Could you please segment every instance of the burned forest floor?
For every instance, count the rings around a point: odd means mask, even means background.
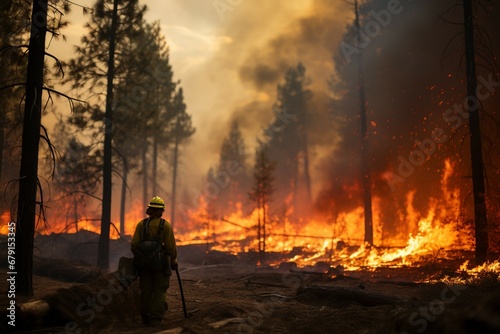
[[[120,285],[118,273],[104,273],[83,263],[61,259],[39,259],[35,261],[34,296],[29,298],[16,295],[16,328],[2,323],[1,332],[44,333],[288,333],[371,333],[375,334],[406,333],[500,333],[500,284],[497,272],[485,272],[474,278],[456,272],[461,261],[437,260],[427,265],[392,268],[362,269],[348,272],[339,266],[331,267],[324,265],[299,268],[288,262],[276,267],[254,265],[233,256],[219,254],[217,261],[180,261],[180,271],[188,316],[184,316],[180,290],[176,275],[172,275],[167,296],[169,308],[163,324],[156,327],[145,327],[141,322],[138,307],[139,281]],[[7,296],[4,292],[0,299],[3,319],[6,319]],[[0,270],[2,277],[7,277],[7,269],[3,266]],[[2,279],[1,291],[6,291],[6,280]]]

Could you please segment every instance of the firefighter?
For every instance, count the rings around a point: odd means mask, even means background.
[[[146,213],[148,217],[137,224],[131,244],[131,249],[134,255],[134,260],[140,281],[140,307],[142,320],[145,325],[156,325],[160,324],[168,307],[166,300],[166,294],[169,287],[172,270],[178,270],[176,245],[173,230],[169,222],[161,218],[164,211],[165,205],[164,200],[155,195],[151,200],[147,208]],[[161,250],[161,266],[152,267],[148,264],[144,264],[144,246],[147,240],[155,240]]]

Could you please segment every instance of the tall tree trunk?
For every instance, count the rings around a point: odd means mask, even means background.
[[[142,150],[142,162],[143,182],[143,210],[146,211],[146,207],[149,202],[148,193],[148,180],[147,159],[147,138],[142,139],[144,140]]]
[[[358,89],[360,101],[360,115],[362,140],[361,149],[361,172],[363,191],[365,227],[365,241],[371,245],[373,244],[373,231],[372,210],[371,179],[369,165],[369,150],[368,137],[367,122],[366,101],[364,85],[364,78],[362,66],[362,49],[357,57],[358,63]],[[355,22],[358,40],[361,40],[359,20],[358,2],[355,1]]]
[[[5,130],[7,119],[5,110],[0,113],[0,180],[2,180],[2,171],[4,150],[5,136]],[[4,19],[0,21],[0,42],[2,46],[10,45],[10,42],[7,33],[10,29],[9,28],[9,21]],[[3,0],[0,5],[0,11],[4,13],[8,12],[12,5],[12,0]],[[0,90],[0,101],[8,101],[7,99],[8,93],[4,90]],[[7,74],[8,69],[2,69],[0,74],[2,77]],[[0,209],[4,209],[1,205]]]
[[[3,159],[5,138],[4,139],[5,133],[4,124],[6,123],[4,112],[1,112],[0,115],[0,162],[0,180],[2,180],[2,173]]]
[[[309,168],[309,160],[307,143],[307,139],[305,139],[304,150],[304,173],[306,186],[307,198],[307,205],[310,206],[312,202],[311,187],[311,180]]]
[[[299,190],[299,182],[300,178],[299,169],[299,156],[297,153],[293,162],[294,174],[293,185],[293,209],[294,215],[297,219],[298,217],[299,208],[298,204],[299,200],[298,194]]]
[[[176,130],[173,159],[173,172],[172,185],[171,208],[171,224],[172,228],[174,227],[175,219],[176,194],[177,167],[178,165],[178,155],[180,138],[179,129],[180,122],[179,120],[179,116],[177,117],[176,126]]]
[[[152,190],[153,196],[157,196],[157,169],[158,151],[158,147],[157,136],[153,134],[153,147],[152,176]]]
[[[477,87],[477,82],[475,60],[474,33],[473,29],[474,23],[472,4],[472,0],[464,0],[465,39],[466,55],[467,89],[468,110],[469,114],[470,142],[474,206],[475,226],[475,240],[476,244],[475,255],[476,264],[482,264],[487,260],[488,256],[489,243],[488,238],[488,229],[485,198],[485,191],[481,135],[479,108],[479,102],[476,95]]]
[[[123,238],[125,235],[125,211],[126,197],[126,193],[128,174],[128,170],[126,161],[124,160],[123,164],[122,177],[121,197],[120,200],[120,238]]]
[[[113,84],[115,72],[114,62],[117,24],[117,20],[118,0],[114,0],[113,6],[111,26],[109,40],[109,51],[108,62],[107,83],[106,106],[104,122],[105,129],[103,163],[103,189],[101,225],[101,229],[98,246],[98,265],[102,270],[109,270],[109,241],[111,218],[112,184],[112,142],[113,120]]]
[[[265,257],[266,247],[266,202],[267,201],[263,200],[263,213],[262,232],[262,249]]]
[[[261,258],[262,249],[261,236],[261,201],[262,200],[258,199],[258,206],[257,204],[258,210],[258,227],[257,225],[258,242],[259,260],[263,260]]]
[[[16,280],[16,291],[20,294],[33,295],[32,277],[33,263],[33,250],[35,226],[37,187],[37,176],[42,104],[43,70],[44,63],[47,14],[47,0],[33,0],[32,18],[27,71],[26,93],[22,139],[22,149],[20,169],[20,177],[16,233],[16,262],[15,267],[9,267],[9,271],[18,273]]]
[[[308,139],[307,132],[308,126],[307,117],[303,117],[300,121],[302,124],[300,128],[301,130],[301,149],[303,156],[303,162],[302,160],[303,168],[303,174],[304,172],[303,179],[305,184],[305,188],[306,194],[302,212],[309,214],[312,201],[311,190],[311,180],[309,166],[309,160]]]
[[[74,195],[73,198],[73,202],[74,210],[73,215],[74,215],[75,233],[78,233],[79,229],[78,228],[78,209],[77,211],[78,205],[76,195]]]

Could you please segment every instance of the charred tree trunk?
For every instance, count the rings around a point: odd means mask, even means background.
[[[16,283],[16,289],[19,294],[32,295],[33,291],[32,281],[33,267],[33,250],[36,212],[37,182],[38,161],[42,105],[43,72],[44,64],[47,12],[48,0],[33,0],[31,31],[29,47],[26,88],[26,95],[23,125],[18,206],[16,230],[16,251],[17,259],[15,267],[9,267],[9,271],[18,272]]]
[[[360,101],[360,114],[362,142],[361,147],[361,163],[363,194],[364,207],[365,229],[365,241],[371,245],[373,245],[373,233],[372,210],[371,179],[369,165],[369,152],[367,122],[366,101],[364,85],[364,77],[362,67],[362,48],[357,58],[358,62],[358,89]],[[358,40],[361,40],[359,20],[358,4],[355,0],[355,15],[356,19],[355,23],[357,31]]]
[[[261,262],[262,247],[261,228],[261,202],[259,198],[258,203],[258,223],[257,227],[258,241],[258,245],[259,259]]]
[[[298,205],[299,197],[298,199],[299,185],[300,176],[299,173],[299,163],[300,159],[298,154],[296,154],[294,159],[292,163],[293,165],[294,171],[293,186],[292,184],[293,190],[293,211],[296,218],[299,218],[297,217],[298,209]]]
[[[311,179],[309,169],[309,158],[308,153],[309,155],[307,144],[307,138],[304,147],[304,174],[306,186],[307,198],[307,202],[308,206],[311,205],[312,201],[311,188]]]
[[[263,211],[262,228],[262,248],[263,256],[265,256],[266,248],[266,202],[264,199],[262,207]]]
[[[122,177],[121,197],[120,200],[120,238],[123,238],[125,235],[125,212],[126,196],[126,192],[128,176],[128,170],[126,161],[124,160],[123,164]]]
[[[75,232],[78,233],[78,209],[77,211],[78,206],[76,205],[78,205],[76,197],[76,194],[73,198],[73,206],[74,210],[73,214],[74,216]]]
[[[107,80],[106,106],[104,122],[105,132],[104,140],[103,169],[103,192],[102,205],[101,228],[98,245],[98,266],[104,270],[109,270],[109,240],[111,220],[112,183],[112,142],[113,120],[113,84],[115,72],[114,62],[117,24],[118,0],[114,0],[113,5],[112,17],[109,41],[109,48]]]
[[[474,206],[475,226],[475,240],[476,244],[475,255],[476,264],[482,264],[487,260],[489,247],[487,219],[485,199],[485,191],[481,136],[479,108],[479,101],[476,94],[477,88],[477,82],[475,60],[474,33],[474,21],[472,5],[472,0],[464,0],[465,41],[466,53],[467,91],[468,110],[469,114],[470,144],[473,191]]]
[[[153,196],[157,196],[157,169],[158,149],[158,145],[157,136],[153,134],[153,148],[152,169],[152,190]]]
[[[3,112],[1,113],[0,114],[0,160],[0,180],[2,180],[2,170],[3,162],[4,146],[5,138],[4,140],[5,132],[4,125],[6,122],[5,117]]]
[[[7,117],[5,109],[4,111],[0,112],[0,180],[2,180],[2,176],[3,156],[5,148],[4,146],[5,142],[5,129],[7,126]],[[4,18],[0,23],[0,31],[2,32],[0,38],[0,42],[2,46],[10,45],[10,41],[6,33],[9,29],[9,23]],[[4,13],[8,13],[13,4],[13,0],[3,0],[0,5],[0,11]],[[9,93],[4,90],[0,90],[0,99],[5,102]],[[3,68],[0,72],[0,76],[6,76],[8,70]],[[0,206],[0,210],[4,208]]]
[[[176,122],[176,131],[173,156],[173,168],[172,185],[171,208],[171,217],[170,221],[172,228],[174,227],[175,219],[176,192],[177,169],[178,163],[178,156],[180,137],[180,122],[179,117],[178,115]]]
[[[143,138],[142,157],[142,163],[143,183],[143,201],[144,205],[143,209],[145,212],[147,204],[145,203],[149,203],[148,192],[147,182],[148,182],[147,158],[147,138]]]
[[[364,306],[372,307],[382,305],[393,305],[405,302],[405,300],[399,297],[389,295],[385,295],[378,292],[365,290],[352,287],[332,286],[311,285],[299,288],[297,292],[298,295],[309,294],[325,299],[345,302],[350,301],[358,303]]]

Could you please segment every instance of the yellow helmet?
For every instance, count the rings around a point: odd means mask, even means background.
[[[156,196],[152,198],[148,206],[148,208],[157,208],[164,209],[165,207],[165,203],[163,199],[158,196]]]

